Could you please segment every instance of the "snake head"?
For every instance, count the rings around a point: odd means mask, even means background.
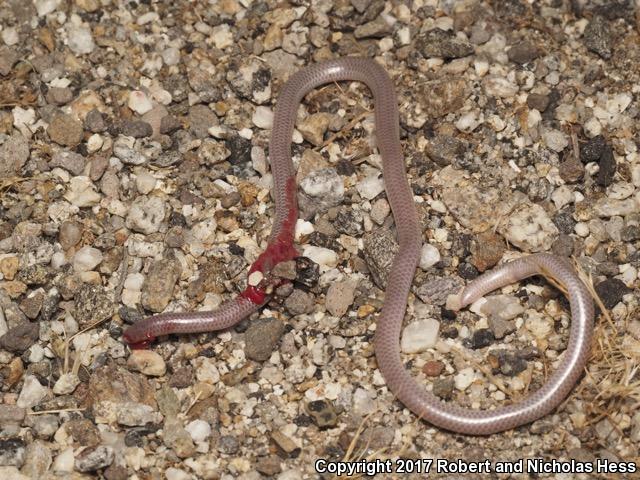
[[[137,335],[133,327],[128,329],[123,335],[123,339],[129,346],[132,350],[141,349],[145,349],[149,347],[149,345],[155,341],[156,337],[148,332],[141,332],[141,335]]]

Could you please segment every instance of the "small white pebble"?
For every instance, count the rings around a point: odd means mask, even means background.
[[[506,123],[500,116],[496,115],[491,115],[488,119],[489,124],[496,132],[500,132],[505,129],[506,125]]]
[[[482,114],[475,111],[471,111],[463,114],[455,123],[456,128],[461,131],[467,133],[471,132],[476,129],[479,125],[483,123],[484,119]]]
[[[479,77],[482,77],[488,73],[489,69],[489,63],[485,60],[475,60],[474,63],[474,69],[476,73]]]
[[[363,388],[357,388],[353,395],[353,410],[355,414],[362,415],[367,415],[374,412],[376,409],[376,402],[373,396],[372,392]]]
[[[52,469],[54,473],[58,474],[62,474],[69,473],[73,472],[75,463],[74,451],[73,447],[69,447],[64,450],[58,455],[56,457],[52,465]]]
[[[186,431],[189,433],[192,439],[196,444],[205,440],[210,436],[212,429],[208,422],[198,419],[188,423],[185,427]]]
[[[151,173],[142,171],[136,177],[136,189],[142,194],[147,194],[151,192],[155,188],[156,184],[156,179]]]
[[[337,349],[341,349],[345,347],[346,345],[346,341],[344,337],[336,335],[329,335],[328,340],[329,345],[334,348]]]
[[[2,32],[2,39],[4,43],[8,46],[13,46],[19,42],[19,36],[17,31],[15,27],[7,27]]]
[[[51,267],[55,270],[56,270],[67,264],[66,255],[62,252],[56,252],[52,255],[51,262]]]
[[[429,203],[432,209],[437,212],[441,213],[445,213],[447,212],[447,208],[443,202],[439,200],[433,200],[429,202]]]
[[[309,258],[313,261],[321,266],[326,267],[332,268],[337,266],[338,262],[338,257],[337,253],[332,250],[322,247],[309,245],[304,248],[303,255]]]
[[[238,132],[239,136],[248,140],[251,140],[253,137],[253,130],[245,127],[245,128],[240,129]]]
[[[558,210],[571,203],[574,199],[574,193],[571,187],[567,185],[563,185],[559,187],[552,193],[551,198],[555,205]]]
[[[270,108],[263,106],[258,106],[253,114],[252,119],[253,124],[262,129],[271,129],[273,125],[273,112]]]
[[[421,269],[426,270],[433,266],[441,260],[441,256],[439,250],[431,244],[424,244],[421,251],[420,266]]]
[[[37,378],[33,375],[26,375],[16,404],[18,407],[25,408],[30,408],[40,403],[49,393],[49,389],[46,387],[41,385]]]
[[[296,223],[295,234],[295,238],[298,242],[301,238],[303,236],[309,235],[315,231],[313,224],[310,222],[302,219],[298,219]]]
[[[472,384],[475,379],[475,373],[472,367],[468,367],[461,370],[458,374],[454,376],[454,380],[455,386],[458,390],[464,391]]]
[[[448,233],[447,229],[441,228],[436,228],[434,231],[434,240],[439,243],[442,243],[446,241],[448,237]]]
[[[93,38],[91,28],[79,25],[69,25],[66,30],[67,30],[68,46],[75,54],[80,55],[89,54],[95,49],[96,45]]]
[[[96,266],[102,262],[103,258],[102,252],[94,247],[86,246],[78,250],[74,256],[73,263],[73,267],[76,272],[85,272],[93,270]]]
[[[384,191],[384,184],[383,180],[380,175],[380,172],[375,172],[357,183],[356,188],[359,194],[364,198],[368,200],[372,200],[382,192]]]
[[[546,83],[550,84],[551,85],[556,85],[559,83],[560,79],[559,74],[557,71],[553,71],[548,74],[545,78]]]
[[[636,163],[631,166],[631,179],[634,186],[640,188],[640,163]]]
[[[264,276],[260,271],[256,270],[249,275],[247,282],[250,286],[255,286],[259,285],[262,280],[263,280]]]
[[[568,139],[564,133],[556,129],[545,129],[542,134],[544,142],[548,148],[556,152],[560,152],[565,149],[568,145]]]
[[[96,134],[91,135],[87,141],[87,149],[89,153],[93,153],[96,152],[101,149],[104,143],[104,140],[102,136],[96,133]]]
[[[410,44],[411,40],[411,33],[409,28],[405,26],[405,27],[400,28],[396,33],[397,39],[401,46],[402,45],[406,45]]]
[[[584,123],[584,128],[585,132],[590,139],[596,136],[601,134],[602,130],[602,126],[598,119],[594,117],[592,117]]]
[[[579,222],[575,225],[574,229],[577,235],[581,237],[586,237],[589,235],[590,231],[588,224],[585,222]]]
[[[620,280],[628,286],[632,288],[638,275],[638,270],[630,264],[620,265],[621,274],[617,276]]]
[[[32,125],[35,121],[35,111],[31,108],[27,109],[23,109],[18,106],[12,110],[13,122],[14,127],[18,129],[26,125]]]
[[[138,17],[136,20],[137,25],[144,25],[158,20],[159,18],[159,14],[153,11],[150,11]]]
[[[528,115],[527,122],[527,126],[531,129],[535,128],[542,120],[542,116],[539,111],[535,109],[530,109]]]
[[[419,353],[429,348],[433,348],[437,343],[440,323],[437,320],[429,318],[411,323],[405,327],[402,333],[401,344],[401,350],[405,353]]]
[[[130,92],[128,102],[128,107],[140,115],[142,115],[152,110],[153,106],[151,101],[143,91],[135,90]]]
[[[32,363],[36,363],[42,361],[44,358],[44,350],[40,345],[36,343],[36,344],[32,345],[29,350],[29,362]]]
[[[222,50],[234,44],[234,36],[228,24],[222,23],[214,28],[212,38],[215,47]]]
[[[180,52],[178,48],[173,47],[169,47],[161,52],[162,58],[166,65],[170,66],[179,64],[180,59]]]
[[[251,158],[253,167],[260,175],[265,176],[268,171],[268,167],[267,162],[265,151],[262,147],[257,146],[253,146],[251,150]]]
[[[141,291],[143,283],[144,283],[145,277],[142,273],[138,272],[129,273],[126,278],[124,284],[124,288],[135,291]]]
[[[173,467],[170,467],[165,470],[165,475],[167,480],[193,480],[193,476],[184,470]]]
[[[387,52],[391,50],[394,46],[394,44],[393,39],[389,37],[385,37],[378,42],[378,45],[382,53],[383,52]]]
[[[57,395],[65,395],[73,393],[73,392],[79,384],[80,382],[78,375],[71,373],[66,373],[61,375],[54,385],[53,392]]]
[[[56,10],[60,4],[60,0],[34,0],[33,4],[34,3],[38,16],[45,16],[50,13]]]
[[[630,183],[626,182],[617,182],[607,188],[607,196],[614,199],[619,200],[623,200],[633,195],[634,191],[634,185]]]

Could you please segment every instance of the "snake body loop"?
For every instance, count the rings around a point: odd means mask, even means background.
[[[399,250],[394,259],[388,278],[384,304],[378,320],[374,342],[377,361],[388,387],[402,403],[421,418],[441,428],[466,434],[485,435],[510,429],[537,419],[554,409],[569,394],[587,361],[593,326],[594,307],[588,291],[566,259],[548,254],[535,254],[504,264],[472,281],[460,294],[461,308],[489,292],[516,281],[537,274],[551,276],[567,290],[571,308],[572,322],[568,347],[557,369],[543,386],[521,402],[487,411],[472,410],[445,403],[417,384],[404,367],[400,356],[399,339],[408,296],[422,247],[422,234],[401,151],[397,102],[393,83],[383,68],[371,59],[348,57],[315,64],[296,72],[282,88],[276,107],[270,145],[270,159],[274,182],[275,220],[268,246],[249,270],[249,287],[236,298],[225,303],[217,311],[158,314],[136,323],[125,332],[124,341],[136,346],[145,346],[158,336],[173,333],[191,333],[221,330],[230,327],[260,308],[269,298],[269,293],[273,286],[269,273],[274,266],[296,256],[293,240],[297,211],[295,188],[295,172],[291,156],[291,141],[297,109],[303,97],[312,89],[330,82],[353,80],[365,83],[371,89],[375,102],[376,141],[382,158],[386,192],[395,220]]]

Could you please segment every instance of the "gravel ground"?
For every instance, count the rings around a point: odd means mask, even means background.
[[[637,1],[525,0],[480,1],[420,0],[217,1],[7,0],[0,3],[0,478],[278,479],[333,478],[315,471],[314,460],[435,459],[498,462],[532,458],[586,465],[595,462],[640,462],[640,251],[640,6]],[[132,352],[120,341],[124,327],[154,312],[212,309],[244,288],[247,268],[266,244],[273,216],[268,141],[276,95],[290,74],[308,63],[348,55],[375,57],[392,75],[399,95],[402,139],[410,180],[422,221],[425,245],[411,295],[401,343],[408,369],[439,397],[472,408],[491,408],[517,400],[542,384],[566,347],[569,322],[568,303],[552,285],[539,277],[506,288],[456,315],[446,309],[447,296],[484,271],[521,253],[548,251],[571,258],[597,295],[600,306],[592,355],[584,378],[557,411],[527,426],[486,438],[456,435],[431,427],[395,402],[377,368],[371,343],[391,257],[397,246],[374,140],[373,105],[367,89],[359,84],[328,85],[308,95],[297,119],[293,150],[298,169],[301,216],[296,233],[302,257],[280,268],[294,280],[263,312],[223,333],[164,338],[149,350]],[[639,473],[492,474],[434,474],[440,478],[639,478]],[[375,478],[425,478],[394,473]]]

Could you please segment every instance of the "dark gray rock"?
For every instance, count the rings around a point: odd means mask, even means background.
[[[75,458],[75,468],[81,472],[92,472],[108,466],[113,462],[114,456],[113,448],[108,446],[101,445],[99,446],[85,449]]]
[[[26,444],[21,438],[8,438],[6,439],[0,439],[0,466],[14,466],[20,468],[24,464],[25,458],[25,452]]]
[[[49,164],[52,167],[60,167],[70,172],[74,175],[77,176],[82,174],[86,163],[85,158],[80,154],[70,151],[58,151],[53,155]]]
[[[536,46],[532,42],[528,41],[524,41],[515,45],[509,49],[507,53],[509,60],[516,63],[523,65],[532,61],[539,56],[540,52]]]
[[[208,129],[218,123],[218,119],[212,110],[207,105],[194,105],[189,111],[188,118],[190,130],[197,138],[206,138],[208,135]]]
[[[104,117],[102,113],[96,109],[92,109],[85,118],[84,123],[84,128],[89,131],[93,133],[99,133],[103,132],[107,129],[107,125],[105,121]]]
[[[293,315],[307,314],[313,311],[315,304],[315,298],[312,294],[296,288],[287,298],[285,301],[285,306],[289,312]]]
[[[432,392],[435,396],[440,398],[444,400],[451,400],[455,386],[454,378],[447,378],[443,379],[439,378],[434,380]]]
[[[306,409],[314,422],[319,428],[328,428],[337,426],[338,417],[333,404],[327,400],[318,400],[316,401],[312,401],[307,404]]]
[[[617,167],[616,161],[613,155],[613,152],[611,147],[607,145],[604,149],[599,160],[599,170],[596,179],[597,184],[605,187],[611,185],[613,182]]]
[[[365,235],[364,240],[364,257],[368,267],[377,286],[384,289],[387,283],[387,278],[391,268],[392,261],[399,249],[399,247],[392,232],[388,229],[377,229]]]
[[[128,136],[136,138],[140,138],[149,137],[153,134],[153,130],[151,125],[145,121],[137,120],[125,120],[121,125],[121,130],[122,134]]]
[[[594,16],[587,26],[584,32],[584,43],[587,49],[597,54],[601,57],[605,59],[611,58],[613,49],[613,39],[608,21],[603,16]]]
[[[631,291],[621,280],[614,278],[610,279],[606,279],[595,286],[595,289],[607,310],[612,308],[621,301],[623,296]]]
[[[482,348],[486,347],[490,345],[495,341],[495,337],[493,333],[490,329],[479,329],[474,332],[470,340],[470,344],[471,348],[476,349]]]
[[[439,57],[447,59],[464,57],[470,55],[474,52],[474,47],[469,42],[460,39],[452,32],[446,31],[436,28],[417,36],[415,43],[415,47],[419,51],[426,57]]]
[[[284,323],[278,319],[272,318],[264,318],[251,323],[245,334],[245,353],[248,359],[259,361],[266,361],[276,349],[278,343],[284,331]]]
[[[580,158],[583,163],[595,162],[599,160],[604,150],[607,145],[605,138],[601,135],[597,135],[581,146],[580,151]]]
[[[548,95],[532,93],[527,96],[527,104],[529,108],[535,109],[540,112],[544,112],[547,108],[549,104],[550,100]]]
[[[459,291],[463,284],[462,280],[458,277],[436,277],[426,281],[415,290],[415,294],[425,303],[440,306],[445,305],[448,295],[457,293]]]
[[[83,328],[96,322],[99,322],[108,318],[113,314],[114,308],[113,302],[105,292],[103,287],[94,285],[84,284],[75,295],[75,318]]]
[[[36,323],[26,322],[8,330],[0,339],[0,347],[10,352],[20,354],[30,348],[33,344],[37,342],[39,337],[39,325]]]
[[[426,151],[427,155],[438,165],[442,167],[449,165],[458,159],[464,156],[468,147],[467,143],[455,137],[448,135],[438,135],[431,140],[427,146]]]

